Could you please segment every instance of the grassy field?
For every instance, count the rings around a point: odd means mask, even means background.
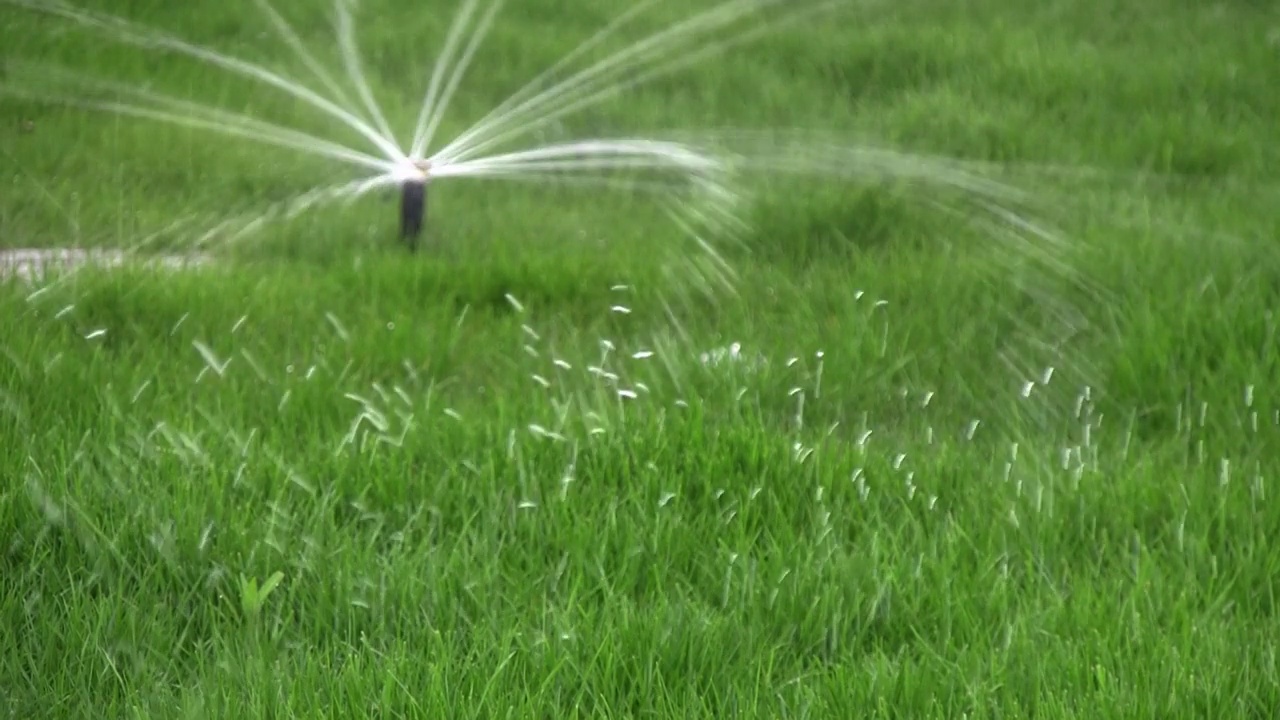
[[[676,262],[697,260],[694,245],[644,197],[527,183],[437,184],[424,252],[410,257],[396,244],[394,197],[376,196],[275,224],[234,246],[211,243],[222,260],[199,272],[89,271],[43,289],[0,283],[0,718],[259,718],[610,717],[1269,718],[1280,708],[1276,475],[1280,468],[1280,184],[1280,12],[1263,2],[907,0],[858,3],[555,124],[542,139],[739,126],[836,132],[850,148],[849,173],[750,177],[746,230],[723,250],[738,274],[733,291],[704,292]],[[197,227],[343,178],[329,162],[202,133],[0,96],[0,247],[129,246],[182,218]],[[112,44],[0,3],[0,85],[23,83],[21,61],[42,60],[308,128],[325,127],[295,101],[194,63]],[[628,6],[623,0],[511,0],[451,106],[446,130],[456,133]],[[1035,194],[1034,218],[1060,233],[1056,240],[1007,233],[936,208],[947,189],[860,177],[853,150],[872,139],[905,151],[952,157]],[[368,74],[395,122],[410,123],[455,3],[365,0],[359,13]],[[225,50],[298,67],[248,2],[98,1],[95,5]],[[313,48],[329,47],[324,2],[280,0]],[[671,0],[645,22],[652,31],[708,3]]]

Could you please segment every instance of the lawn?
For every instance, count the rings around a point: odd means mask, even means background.
[[[1280,469],[1280,124],[1280,11],[1264,2],[850,0],[839,12],[763,33],[755,42],[541,127],[525,145],[596,136],[699,132],[732,127],[772,131],[805,172],[783,173],[764,161],[739,178],[741,227],[712,239],[730,275],[646,194],[539,182],[442,181],[432,185],[428,232],[417,255],[398,244],[393,190],[281,219],[234,240],[201,230],[350,176],[334,162],[206,132],[31,100],[34,60],[334,136],[335,127],[286,95],[189,60],[110,43],[59,20],[0,3],[0,247],[200,247],[215,259],[197,270],[89,269],[40,286],[0,279],[0,717],[260,718],[614,717],[1269,718],[1280,706],[1276,477]],[[454,136],[632,4],[623,0],[510,0],[450,105],[441,133]],[[410,127],[457,2],[364,0],[357,11],[366,73],[392,123]],[[92,0],[92,6],[300,75],[305,71],[250,0]],[[942,160],[1027,193],[995,216],[938,179]],[[310,49],[336,63],[325,1],[278,0]],[[666,0],[609,47],[615,49],[709,5],[711,0]],[[911,153],[937,160],[909,178]]]

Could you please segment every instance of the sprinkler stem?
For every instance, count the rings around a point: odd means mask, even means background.
[[[426,180],[409,180],[402,183],[401,206],[401,239],[405,241],[409,248],[410,252],[416,252],[418,248],[418,243],[424,224],[427,203]]]

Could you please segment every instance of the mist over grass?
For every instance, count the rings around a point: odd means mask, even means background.
[[[835,19],[795,27],[548,127],[539,142],[607,134],[692,136],[752,151],[735,176],[744,226],[714,239],[733,276],[731,289],[686,270],[707,257],[650,196],[537,183],[435,184],[424,252],[410,257],[394,241],[394,197],[375,195],[270,224],[236,242],[207,241],[218,262],[200,268],[87,270],[48,285],[0,284],[0,705],[16,717],[1267,717],[1280,703],[1274,656],[1278,513],[1271,496],[1280,458],[1276,308],[1280,276],[1275,11],[1241,2],[1199,7],[1166,1],[1076,4],[854,2]],[[9,98],[0,99],[0,247],[125,247],[186,219],[149,247],[181,251],[212,224],[345,178],[326,162],[207,134]],[[316,131],[333,131],[301,106],[197,64],[114,46],[0,4],[0,83],[24,83],[21,61],[37,59]],[[462,129],[630,4],[525,0],[506,7],[448,112],[445,135]],[[392,123],[410,123],[454,3],[365,0],[358,8],[366,69]],[[248,3],[105,3],[92,6],[297,71]],[[329,37],[322,3],[278,3],[318,53]],[[935,179],[946,166],[1024,194],[994,202]],[[653,30],[694,11],[673,1],[644,22]],[[914,178],[907,159],[934,159]]]

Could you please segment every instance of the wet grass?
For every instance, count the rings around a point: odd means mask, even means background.
[[[727,125],[822,128],[970,160],[1039,194],[1038,212],[1065,236],[1061,268],[1004,263],[1024,247],[922,204],[922,190],[832,179],[761,178],[742,243],[725,249],[739,273],[736,296],[693,293],[663,271],[684,238],[643,200],[561,188],[461,184],[434,188],[429,251],[410,259],[394,244],[394,206],[375,197],[273,226],[202,270],[86,272],[43,290],[8,283],[0,292],[0,707],[14,717],[1268,717],[1280,703],[1275,654],[1279,516],[1271,495],[1280,457],[1277,208],[1276,12],[1262,5],[1172,3],[1023,4],[983,0],[958,9],[932,0],[851,8],[841,21],[784,32],[748,52],[632,94],[553,131],[561,134]],[[175,130],[7,100],[0,107],[0,246],[125,245],[187,215],[210,218],[291,196],[333,169],[306,159]],[[0,6],[0,59],[48,58],[286,119],[308,120],[302,109],[198,67],[104,46]],[[458,128],[627,4],[527,1],[507,12],[456,102]],[[370,0],[361,11],[370,68],[395,117],[411,117],[445,15]],[[247,4],[112,3],[112,9],[205,42],[279,58]],[[282,3],[320,42],[324,18],[305,2]]]

